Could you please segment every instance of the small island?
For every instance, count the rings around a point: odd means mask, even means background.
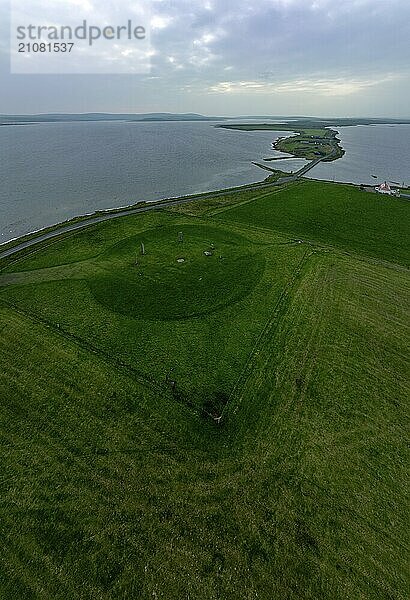
[[[328,162],[336,160],[344,155],[344,150],[340,145],[340,141],[337,137],[338,132],[321,123],[292,121],[285,124],[266,123],[260,124],[226,124],[218,125],[218,127],[243,131],[258,131],[265,130],[295,132],[295,135],[278,138],[272,145],[272,149],[290,154],[294,157],[298,158],[302,158],[313,161],[318,159]],[[273,157],[264,159],[268,161],[283,159],[283,157]]]

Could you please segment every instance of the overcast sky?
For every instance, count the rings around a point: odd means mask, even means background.
[[[72,112],[196,112],[210,115],[294,115],[410,117],[410,0],[239,0],[151,0],[151,70],[149,74],[109,75],[9,75],[9,18],[8,0],[1,0],[0,113]],[[83,0],[77,3],[79,21],[102,11],[106,0]],[[124,20],[135,3],[128,0],[117,0]],[[55,5],[56,0],[43,0],[43,5]],[[125,53],[124,61],[133,58]]]

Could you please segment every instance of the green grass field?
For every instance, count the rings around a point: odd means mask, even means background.
[[[303,181],[280,190],[238,194],[228,201],[200,200],[168,210],[124,217],[91,227],[7,263],[0,273],[1,528],[0,599],[87,599],[298,600],[404,600],[408,598],[409,521],[407,415],[409,352],[408,202],[361,192],[352,186]]]
[[[408,266],[409,262],[408,241],[409,225],[408,226],[409,206],[407,201],[364,192],[355,186],[334,184],[325,182],[314,182],[304,180],[293,186],[284,193],[260,198],[251,204],[247,204],[217,215],[227,221],[238,221],[245,224],[255,225],[321,244],[334,246],[348,252],[374,257]]]

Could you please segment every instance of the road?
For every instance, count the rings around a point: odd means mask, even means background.
[[[208,199],[216,197],[229,195],[243,191],[263,189],[280,185],[278,181],[265,184],[264,183],[247,186],[243,188],[214,192],[204,195],[186,198],[184,197],[151,203],[132,209],[128,208],[120,209],[115,212],[108,212],[104,214],[99,214],[75,223],[60,226],[57,229],[36,235],[10,248],[0,251],[0,259],[9,257],[24,249],[31,247],[41,242],[52,239],[69,232],[80,230],[91,225],[116,218],[134,214],[156,210],[186,203],[200,199]]]
[[[295,173],[287,177],[283,177],[274,182],[256,184],[234,189],[223,190],[202,195],[195,197],[183,197],[162,201],[152,203],[132,209],[127,208],[121,209],[115,212],[108,212],[104,214],[99,214],[75,223],[64,225],[56,229],[42,234],[36,235],[10,248],[0,251],[0,259],[9,257],[24,249],[29,248],[41,242],[55,238],[63,234],[79,230],[94,224],[120,217],[169,207],[186,203],[199,199],[209,199],[221,196],[235,194],[241,191],[249,191],[274,187],[293,182],[302,176],[324,159],[329,157],[326,156],[315,159]]]
[[[319,157],[311,161],[306,165],[292,175],[285,177],[280,178],[276,183],[281,184],[292,182],[296,180],[304,175],[313,168],[320,162],[331,157],[334,153],[334,150],[331,154]]]

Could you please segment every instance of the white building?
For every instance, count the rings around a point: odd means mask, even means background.
[[[386,180],[385,182],[375,187],[375,190],[379,193],[398,196],[399,194],[399,190],[393,189],[389,185]]]

